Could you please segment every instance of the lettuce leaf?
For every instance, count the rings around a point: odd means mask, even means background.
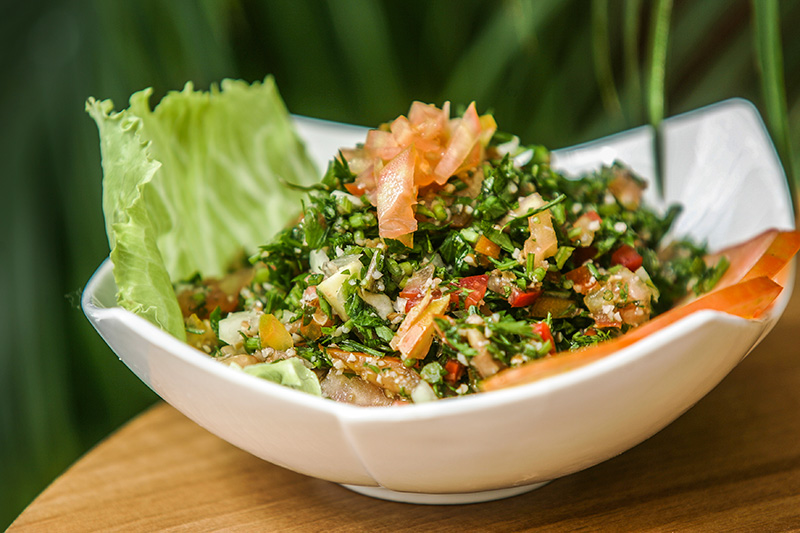
[[[115,113],[112,101],[87,100],[86,108],[99,129],[103,172],[103,206],[119,305],[153,322],[180,339],[185,339],[183,321],[171,282],[186,279],[199,272],[206,277],[222,275],[237,255],[251,251],[267,240],[298,211],[300,193],[281,185],[282,181],[310,185],[319,177],[293,128],[290,117],[270,76],[262,83],[249,84],[236,80],[226,80],[208,92],[196,91],[189,82],[182,91],[168,93],[153,110],[149,103],[151,88],[132,94],[129,108]]]
[[[245,373],[317,396],[321,396],[321,388],[316,374],[311,370],[305,367],[300,359],[295,357],[271,363],[261,363],[247,366],[242,369]]]

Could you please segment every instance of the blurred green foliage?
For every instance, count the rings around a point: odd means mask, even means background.
[[[412,101],[465,103],[475,99],[482,111],[493,111],[502,129],[557,149],[731,97],[750,98],[763,111],[787,170],[797,167],[800,126],[800,39],[783,39],[800,20],[800,0],[755,0],[657,1],[625,0],[386,1],[362,0],[173,0],[169,1],[33,0],[0,8],[0,174],[6,200],[2,212],[0,399],[0,527],[5,527],[40,490],[89,447],[156,399],[120,362],[90,327],[77,305],[79,291],[108,252],[100,206],[100,158],[96,128],[83,110],[86,97],[112,98],[121,109],[132,92],[151,85],[155,90],[154,102],[168,90],[180,89],[188,79],[201,89],[226,76],[258,81],[272,72],[292,113],[372,126],[405,112]]]

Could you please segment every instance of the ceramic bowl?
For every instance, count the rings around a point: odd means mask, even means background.
[[[764,319],[751,321],[712,311],[697,312],[633,345],[592,364],[527,385],[489,393],[405,407],[362,408],[333,402],[292,390],[223,366],[131,313],[115,306],[115,287],[110,263],[105,261],[90,280],[81,299],[85,314],[115,353],[149,387],[192,420],[232,444],[263,459],[300,473],[334,482],[370,496],[416,503],[464,503],[490,500],[522,493],[546,482],[589,467],[630,449],[675,420],[720,382],[775,324],[790,298],[791,282]],[[685,208],[674,231],[707,241],[712,249],[748,239],[769,227],[793,228],[793,214],[785,177],[766,130],[753,105],[741,100],[731,100],[667,120],[663,128],[666,161],[664,192],[666,202],[680,202]],[[654,177],[653,133],[647,126],[554,153],[554,166],[573,174],[620,158],[647,179]],[[365,129],[297,117],[297,127],[321,169],[341,146],[350,146],[363,138]],[[661,205],[655,187],[648,188],[651,203]]]

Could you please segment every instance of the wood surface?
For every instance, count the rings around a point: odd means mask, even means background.
[[[576,531],[775,531],[800,530],[800,287],[796,287],[786,314],[773,331],[720,385],[681,418],[650,439],[618,457],[524,495],[495,502],[458,506],[423,506],[380,501],[356,494],[335,484],[303,476],[262,461],[211,435],[166,404],[158,404],[132,421],[88,453],[45,490],[14,522],[8,531],[200,531],[213,530],[252,531]]]

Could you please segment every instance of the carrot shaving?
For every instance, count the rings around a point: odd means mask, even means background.
[[[357,175],[355,183],[347,185],[349,191],[365,194],[371,203],[376,206],[379,214],[379,230],[381,237],[397,239],[409,246],[413,243],[412,235],[418,226],[412,206],[417,202],[420,187],[445,185],[451,176],[474,170],[483,160],[485,148],[496,130],[496,123],[490,115],[479,116],[473,102],[461,118],[449,118],[450,107],[448,102],[441,108],[414,101],[407,116],[400,116],[390,124],[369,132],[364,147],[342,151],[350,168]]]

